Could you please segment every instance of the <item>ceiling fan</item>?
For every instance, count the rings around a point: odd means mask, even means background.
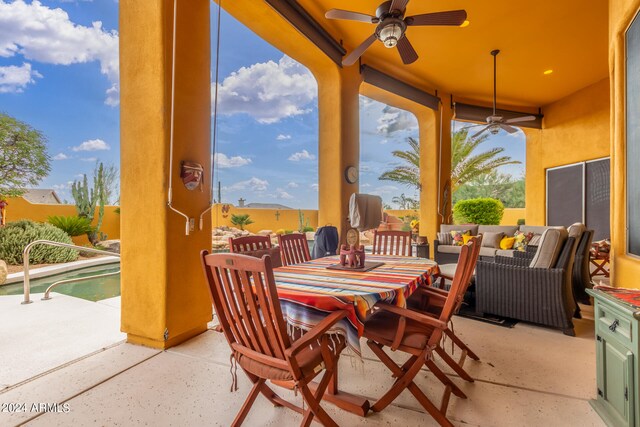
[[[418,60],[418,55],[405,35],[408,26],[460,26],[465,22],[467,15],[466,10],[457,10],[424,14],[404,17],[408,0],[389,0],[379,5],[374,16],[356,12],[338,9],[332,9],[326,12],[325,17],[329,19],[348,20],[377,24],[375,32],[342,60],[342,64],[346,66],[353,65],[376,40],[380,41],[388,48],[397,47],[402,60],[404,64],[410,64]]]
[[[511,134],[517,132],[517,129],[509,124],[532,121],[536,119],[536,117],[531,115],[506,119],[504,117],[497,115],[496,102],[496,76],[497,56],[501,51],[496,49],[491,51],[490,53],[493,57],[494,67],[494,75],[493,81],[494,85],[493,92],[493,114],[486,118],[487,125],[480,124],[467,127],[468,128],[479,126],[484,126],[481,130],[474,134],[471,138],[475,138],[487,130],[494,135],[498,133],[502,129]]]

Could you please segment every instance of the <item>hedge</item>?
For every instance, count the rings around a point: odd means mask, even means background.
[[[502,219],[504,211],[504,206],[500,200],[489,198],[478,198],[458,201],[454,206],[453,210],[454,218],[454,222],[458,224],[464,223],[468,223],[486,225],[499,225]]]

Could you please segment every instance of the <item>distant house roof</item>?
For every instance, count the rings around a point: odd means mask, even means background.
[[[41,204],[61,204],[61,200],[53,189],[29,189],[23,196],[23,198],[32,203]]]
[[[260,203],[250,203],[244,206],[245,208],[264,209],[293,209],[291,208],[280,204]]]

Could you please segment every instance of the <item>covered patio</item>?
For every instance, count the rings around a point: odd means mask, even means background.
[[[323,0],[239,0],[222,2],[221,7],[255,33],[312,71],[318,83],[319,138],[319,225],[334,224],[345,241],[350,197],[360,187],[344,178],[346,169],[359,163],[359,94],[414,113],[418,120],[420,143],[420,233],[431,241],[450,216],[451,120],[473,120],[455,105],[474,106],[490,112],[492,96],[492,49],[501,49],[497,109],[537,116],[535,123],[526,126],[526,224],[548,225],[547,171],[556,167],[610,157],[611,164],[610,194],[611,286],[636,289],[640,260],[629,249],[628,219],[638,208],[627,198],[627,143],[625,57],[625,33],[640,7],[640,0],[540,1],[515,4],[506,0],[409,2],[406,9],[413,14],[465,8],[469,25],[443,28],[410,28],[406,31],[420,59],[406,66],[396,51],[377,42],[352,66],[343,66],[340,61],[374,31],[372,24],[325,19],[325,11],[339,7],[373,15],[378,2]],[[208,0],[177,0],[177,14],[172,0],[121,1],[120,5],[121,135],[122,276],[121,329],[127,340],[12,387],[3,394],[4,401],[65,403],[72,411],[10,414],[9,424],[58,425],[230,425],[249,391],[251,383],[239,372],[239,392],[231,393],[229,349],[223,335],[215,331],[211,304],[198,253],[211,247],[211,220],[208,178],[202,191],[190,191],[180,184],[180,162],[196,162],[211,170],[211,8],[218,6]],[[463,382],[452,370],[444,370],[467,393],[468,399],[451,398],[446,414],[454,424],[485,426],[539,425],[596,426],[604,423],[588,402],[596,397],[596,355],[593,305],[582,305],[582,319],[574,319],[576,337],[564,336],[562,332],[522,322],[508,329],[456,316],[454,331],[480,355],[480,361],[466,360],[465,367],[476,382]],[[437,425],[407,391],[384,411],[359,417],[325,403],[324,407],[339,425]],[[338,365],[345,389],[374,401],[394,380],[369,350],[363,351],[363,362],[345,354]],[[259,397],[244,425],[298,425],[303,417]],[[426,369],[415,378],[419,386],[438,404],[440,385]],[[300,395],[278,389],[282,396],[302,405]]]

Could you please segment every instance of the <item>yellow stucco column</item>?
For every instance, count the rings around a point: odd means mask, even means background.
[[[525,168],[526,172],[525,187],[525,212],[526,223],[532,225],[546,225],[546,174],[545,163],[546,159],[543,156],[543,143],[544,131],[540,129],[521,128],[525,134],[526,138],[526,164]]]
[[[421,148],[420,167],[421,172],[420,213],[420,234],[428,237],[431,242],[435,239],[441,223],[449,223],[451,219],[451,126],[453,112],[449,103],[445,101],[440,104],[441,111],[436,112],[429,110],[419,115]],[[448,100],[449,96],[441,93],[441,99]]]
[[[362,79],[357,65],[341,69],[337,67],[315,74],[318,81],[319,138],[318,162],[319,174],[319,201],[318,226],[330,224],[337,226],[342,243],[345,239],[345,234],[349,226],[347,222],[349,203],[349,199],[352,193],[358,192],[359,187],[358,183],[350,184],[345,180],[345,169],[349,166],[359,167],[360,144],[359,139],[359,89]]]
[[[127,333],[128,341],[158,348],[167,348],[204,331],[212,311],[199,261],[199,251],[211,247],[211,215],[205,215],[204,230],[198,230],[198,216],[209,204],[210,136],[210,51],[209,0],[178,0],[175,90],[175,140],[173,164],[169,166],[172,49],[173,2],[164,0],[120,1],[121,154],[122,317],[122,330]],[[181,161],[199,162],[206,170],[203,191],[189,191],[182,184],[179,171]],[[185,219],[167,208],[169,171],[174,179],[173,205],[195,220],[196,231],[185,236]]]

